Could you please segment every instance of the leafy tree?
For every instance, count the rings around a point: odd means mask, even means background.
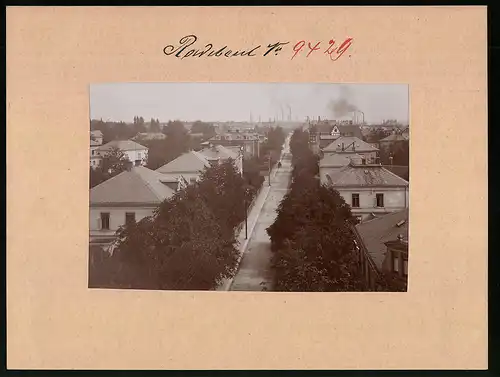
[[[239,173],[233,161],[230,159],[209,168],[205,168],[200,177],[199,187],[201,196],[204,198],[207,205],[215,215],[219,221],[227,224],[227,230],[232,232],[244,219],[245,182]]]
[[[150,125],[149,129],[150,129],[151,132],[160,132],[160,123],[158,119],[151,118]]]
[[[366,136],[365,141],[369,143],[377,143],[382,139],[390,135],[391,133],[392,132],[379,128],[378,129],[374,129]]]
[[[104,172],[106,172],[112,176],[116,175],[122,172],[127,169],[127,164],[130,162],[128,158],[120,149],[116,147],[112,147],[103,157],[101,161],[100,166]]]
[[[316,178],[318,167],[318,160],[310,150],[308,144],[308,132],[298,129],[293,134],[289,145],[292,153],[293,178],[289,191],[278,206],[276,220],[267,230],[271,240],[273,253],[273,263],[275,275],[275,289],[285,291],[354,291],[363,289],[363,282],[356,262],[354,238],[351,228],[356,222],[349,207],[337,191],[330,187],[323,186]]]
[[[91,188],[114,176],[115,176],[127,169],[127,166],[130,162],[124,153],[118,148],[114,147],[103,156],[100,162],[100,165],[94,169],[90,168],[90,188]]]
[[[118,233],[119,242],[116,252],[117,262],[120,266],[119,271],[114,278],[114,284],[120,287],[146,289],[188,289],[203,290],[214,289],[226,278],[232,277],[236,271],[238,256],[234,231],[237,224],[242,221],[244,214],[241,207],[243,195],[243,181],[232,161],[205,169],[200,181],[187,187],[162,203],[152,216],[122,228]]]
[[[203,122],[198,120],[194,122],[191,128],[191,133],[202,133],[203,135],[203,139],[205,140],[214,137],[216,134],[213,124]]]
[[[394,165],[409,166],[409,141],[407,140],[390,143],[387,148],[381,148],[379,154],[382,165],[387,165],[391,164],[390,156],[393,156],[392,163]]]
[[[135,116],[134,115],[133,126],[134,131],[137,135],[137,133],[142,133],[147,131],[143,117]]]
[[[250,185],[253,186],[255,191],[259,189],[262,185],[265,179],[260,173],[260,165],[259,160],[255,157],[251,157],[253,158],[243,160],[243,174],[245,182]]]
[[[190,136],[184,126],[180,121],[170,121],[163,131],[167,137],[161,140],[161,139],[145,141],[143,143],[148,149],[148,157],[146,166],[150,169],[155,170],[186,152],[193,147]]]

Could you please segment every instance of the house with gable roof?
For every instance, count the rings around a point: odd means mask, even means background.
[[[394,146],[395,146],[408,142],[408,138],[407,138],[400,133],[393,133],[382,139],[379,142],[380,149],[388,149]]]
[[[358,251],[359,265],[365,279],[367,286],[375,291],[377,287],[377,281],[384,274],[391,283],[393,289],[406,291],[407,287],[408,271],[408,250],[409,228],[409,212],[407,208],[400,211],[390,213],[356,225],[353,230]]]
[[[113,140],[97,148],[96,151],[98,155],[101,159],[112,150],[116,148],[120,150],[124,154],[126,158],[130,161],[136,166],[144,166],[147,160],[148,148],[132,140]]]
[[[326,184],[337,190],[351,208],[352,213],[361,221],[384,214],[402,210],[409,207],[409,182],[405,180],[378,164],[360,164],[352,160],[348,165],[338,170],[325,174]]]
[[[203,146],[220,145],[226,147],[241,147],[245,158],[249,158],[254,156],[259,157],[260,153],[260,144],[265,140],[265,136],[255,132],[248,132],[243,130],[239,131],[234,130],[231,132],[221,132],[202,144]]]
[[[197,181],[205,167],[209,167],[214,164],[231,159],[235,162],[239,172],[243,174],[243,169],[242,154],[239,148],[237,149],[227,148],[221,145],[211,145],[210,147],[197,151],[190,151],[183,154],[166,164],[157,169],[156,172],[161,173],[164,177],[163,182],[169,185],[169,187],[180,189],[186,185]]]
[[[357,154],[327,154],[322,157],[319,162],[319,166],[320,180],[322,184],[327,184],[326,174],[328,174],[331,176],[342,168],[348,165],[353,160],[361,164],[362,156]]]
[[[90,245],[98,245],[107,248],[116,238],[115,233],[120,227],[132,222],[137,222],[146,217],[151,216],[156,208],[166,199],[174,195],[175,191],[163,182],[163,175],[159,173],[142,166],[133,166],[129,166],[126,170],[94,187],[90,191],[90,215],[89,219],[90,237]]]
[[[377,159],[378,155],[378,149],[372,145],[356,137],[341,136],[331,143],[326,147],[322,149],[322,152],[325,156],[329,154],[356,154],[362,156],[362,158],[366,160],[366,162],[375,163]]]

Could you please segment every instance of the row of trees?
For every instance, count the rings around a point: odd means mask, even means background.
[[[278,291],[360,291],[364,289],[363,279],[359,272],[353,235],[350,228],[356,223],[356,219],[352,216],[350,208],[336,190],[321,185],[317,178],[318,170],[318,158],[310,150],[308,144],[309,136],[307,131],[296,129],[293,134],[290,141],[293,168],[290,189],[278,207],[276,220],[267,230],[272,242],[274,277],[274,289]]]
[[[203,171],[200,181],[187,187],[163,202],[151,217],[145,218],[139,222],[125,226],[118,233],[119,243],[111,257],[102,252],[90,273],[90,286],[101,287],[147,289],[208,290],[217,288],[225,278],[232,277],[235,273],[239,256],[234,232],[244,219],[245,215],[244,202],[251,200],[252,192],[247,189],[245,181],[238,172],[233,161],[227,161]]]

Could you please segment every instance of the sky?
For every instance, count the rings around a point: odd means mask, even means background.
[[[364,113],[365,123],[376,123],[388,119],[395,119],[404,123],[408,123],[409,111],[408,85],[402,84],[336,84],[314,83],[106,83],[104,84],[92,84],[90,88],[90,105],[91,119],[102,119],[106,121],[119,121],[132,122],[135,116],[141,116],[147,121],[154,118],[164,122],[171,120],[193,121],[200,120],[208,122],[227,121],[268,121],[272,119],[287,119],[291,111],[292,120],[304,121],[306,117],[326,119],[352,119],[352,110],[358,109]],[[361,113],[357,112],[358,119],[362,119]]]

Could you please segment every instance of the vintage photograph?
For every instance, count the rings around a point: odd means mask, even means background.
[[[219,291],[342,292],[406,292],[408,284],[409,240],[409,86],[401,84],[272,83],[104,83],[90,85],[89,212],[89,288]]]

